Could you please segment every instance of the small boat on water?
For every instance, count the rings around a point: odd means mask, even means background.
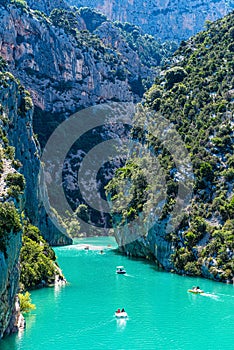
[[[119,274],[125,274],[126,272],[125,268],[123,267],[125,266],[117,266],[116,269],[116,273]]]
[[[196,294],[200,294],[205,292],[198,287],[193,287],[193,288],[188,290],[188,292],[189,292]]]
[[[127,318],[128,316],[127,312],[123,309],[122,310],[118,309],[115,313],[115,317],[118,318]]]

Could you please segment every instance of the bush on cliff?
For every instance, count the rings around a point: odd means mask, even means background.
[[[157,124],[157,118],[162,115],[171,123],[183,141],[191,158],[194,178],[193,198],[190,204],[186,209],[187,216],[173,232],[165,237],[173,246],[173,251],[170,262],[175,270],[179,273],[194,275],[203,274],[206,266],[214,279],[224,281],[231,281],[234,276],[233,260],[234,256],[234,231],[233,227],[234,203],[234,172],[233,149],[234,137],[233,128],[234,70],[232,46],[233,42],[234,15],[233,13],[218,21],[210,24],[208,31],[202,32],[181,45],[174,58],[170,67],[163,70],[153,86],[145,95],[144,106],[144,113],[137,115],[137,124],[142,126],[133,128],[133,136],[153,151],[159,161],[162,168],[166,170],[167,200],[162,209],[162,215],[159,219],[163,228],[175,203],[177,178],[177,170],[172,157],[158,138],[152,136],[147,128],[151,124],[147,115],[151,116],[152,123]],[[115,177],[108,186],[109,191],[116,203],[120,202],[121,193],[116,191],[121,181],[121,173],[117,172]],[[133,198],[129,204],[135,203],[133,209],[137,208],[135,216],[140,214],[141,197],[137,196],[140,189],[137,183]],[[149,195],[151,186],[146,186],[144,207],[150,207],[152,201]],[[134,154],[129,162],[120,172],[125,173],[129,165],[138,164],[139,160]],[[116,209],[118,222],[122,223],[121,218],[125,217],[125,211],[120,205]],[[148,168],[141,168],[146,170],[146,178],[150,177]],[[133,172],[128,177],[133,184]]]
[[[20,217],[17,211],[13,202],[3,202],[5,203],[0,203],[0,249],[4,254],[6,258],[7,256],[7,244],[9,237],[10,233],[17,234],[22,228],[20,220]]]
[[[20,258],[21,273],[20,277],[21,289],[25,290],[29,290],[41,286],[45,286],[49,284],[53,284],[55,280],[55,275],[61,274],[55,262],[56,259],[54,251],[50,248],[48,244],[42,237],[38,228],[26,223],[24,227],[23,238],[23,244],[21,249]]]
[[[37,308],[36,307],[33,303],[32,305],[32,303],[29,292],[25,292],[24,294],[20,293],[18,294],[20,306],[20,311],[23,313],[27,313]]]

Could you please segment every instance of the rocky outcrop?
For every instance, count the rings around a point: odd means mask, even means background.
[[[35,107],[33,117],[34,132],[38,135],[39,142],[43,148],[49,137],[59,124],[76,111],[94,105],[109,101],[122,102],[139,101],[144,91],[143,81],[152,82],[156,74],[156,68],[160,63],[166,48],[159,44],[150,36],[143,38],[147,47],[152,47],[156,55],[149,61],[143,58],[140,29],[130,28],[138,38],[138,50],[127,38],[133,34],[127,32],[123,33],[123,29],[113,24],[104,18],[92,33],[87,30],[85,22],[79,14],[60,9],[56,16],[47,17],[35,11],[9,4],[1,9],[0,20],[0,53],[7,62],[10,70],[30,92]],[[55,227],[51,225],[43,207],[34,198],[38,195],[34,192],[33,196],[27,196],[27,211],[32,223],[38,226],[46,239],[53,245],[67,242],[64,235],[59,233]],[[32,177],[30,179],[30,167],[26,162],[35,152],[35,146],[22,143],[16,148],[17,156],[24,165],[23,174],[30,180],[26,187],[38,190],[37,177],[39,166],[39,160],[35,161]],[[11,137],[14,145],[19,131],[24,136],[23,129],[15,132]],[[48,6],[48,2],[42,1],[39,6],[44,5]],[[55,2],[50,2],[53,6],[57,6]],[[63,20],[68,15],[69,21]],[[22,157],[23,150],[23,146],[26,152]],[[67,24],[72,22],[72,27]],[[27,154],[29,149],[32,154]]]
[[[38,177],[40,166],[40,147],[34,136],[32,125],[33,106],[31,98],[25,89],[21,86],[19,84],[10,73],[2,73],[2,83],[3,87],[0,92],[0,99],[4,117],[6,121],[2,127],[9,141],[10,145],[15,148],[15,158],[20,161],[21,165],[20,172],[26,177],[25,200],[25,211],[26,215],[34,225],[38,226],[43,233],[45,238],[52,244],[56,245],[70,243],[71,241],[68,237],[62,234],[51,222],[48,218],[45,210],[39,198],[39,190]]]
[[[207,31],[199,33],[186,42],[182,43],[170,66],[162,71],[158,80],[145,95],[142,111],[134,118],[133,135],[141,143],[148,146],[154,157],[143,155],[130,148],[130,156],[126,164],[107,185],[108,193],[113,199],[113,220],[115,227],[115,235],[122,252],[136,256],[147,256],[150,252],[158,264],[164,268],[185,275],[200,276],[227,283],[233,283],[234,279],[233,259],[234,255],[234,168],[233,145],[234,140],[233,125],[234,108],[232,95],[233,65],[234,14],[232,13],[214,23],[210,23]],[[160,167],[150,168],[150,158],[157,158]],[[123,205],[126,193],[131,198],[127,204]],[[162,193],[166,189],[165,198]],[[162,123],[161,115],[165,118]]]
[[[32,102],[29,95],[10,73],[0,73],[0,80],[1,88],[0,92],[1,114],[0,126],[1,132],[0,143],[1,141],[1,162],[0,195],[1,205],[12,201],[20,215],[24,210],[26,215],[32,222],[41,226],[45,233],[50,232],[47,237],[52,243],[59,244],[64,244],[71,241],[65,236],[63,238],[61,232],[55,230],[46,218],[46,213],[40,203],[38,196],[38,186],[39,158],[40,148],[34,137],[32,129]],[[19,256],[22,243],[22,234],[21,229],[14,233],[13,229],[6,233],[1,231],[0,238],[0,338],[5,334],[15,331],[22,325],[22,318],[17,307],[16,295],[18,291],[19,273]],[[23,173],[27,179],[26,190],[18,195],[12,197],[7,180],[7,174],[17,173],[13,166],[19,167],[19,171]],[[14,145],[15,151],[15,156],[18,161],[13,160],[14,154],[13,149],[9,147]],[[5,230],[1,226],[0,230]],[[6,239],[4,235],[8,235]]]
[[[138,53],[131,48],[121,34],[119,29],[114,27],[110,22],[105,22],[95,32],[96,36],[87,32],[80,32],[75,36],[70,34],[66,27],[54,27],[51,22],[38,14],[30,12],[8,5],[8,8],[1,8],[0,21],[1,25],[0,34],[0,53],[7,62],[11,71],[25,86],[31,93],[33,101],[36,107],[34,117],[34,124],[35,132],[39,135],[40,141],[44,144],[49,135],[59,123],[76,111],[89,106],[107,101],[139,101],[139,92],[135,86],[141,85],[143,79],[153,80],[156,73],[154,68],[148,67],[142,63]],[[78,30],[82,29],[82,19],[77,15]],[[47,122],[47,128],[43,127]],[[155,66],[159,63],[155,61]]]
[[[18,263],[21,244],[21,231],[17,235],[11,232],[9,236],[7,247],[7,259],[1,251],[0,254],[0,266],[1,270],[0,277],[0,338],[5,334],[18,330],[17,326],[20,315],[19,311],[16,307],[16,295],[18,291],[19,273],[19,265]]]
[[[180,41],[183,39],[187,39],[204,28],[204,24],[206,20],[215,20],[223,16],[232,10],[234,6],[233,2],[223,0],[209,1],[198,0],[189,2],[185,0],[170,0],[165,1],[159,0],[150,1],[138,0],[128,0],[123,2],[122,0],[68,0],[67,3],[78,6],[87,6],[95,8],[105,14],[109,19],[133,23],[141,27],[146,32],[161,38],[163,40],[173,40]]]
[[[145,214],[139,213],[137,218],[132,221],[119,224],[119,215],[112,215],[114,230],[114,235],[119,247],[119,251],[131,257],[144,258],[154,261],[158,266],[168,271],[173,270],[173,266],[170,255],[174,253],[174,244],[168,240],[168,235],[166,231],[167,221],[169,220],[163,220],[159,221],[159,216],[152,216],[152,212]],[[127,187],[123,190],[130,191]]]
[[[145,79],[148,77],[152,76],[152,68],[147,67],[146,65],[142,65],[140,59],[139,54],[130,47],[124,39],[120,29],[113,24],[109,22],[104,22],[96,29],[94,33],[98,35],[104,44],[105,46],[114,48],[115,50],[119,52],[127,63],[127,68],[130,74],[129,77],[129,82],[130,84],[139,77]],[[152,63],[155,65],[155,62]]]
[[[112,65],[106,61],[107,49],[102,53],[93,49],[92,42],[88,44],[88,39],[84,47],[75,40],[71,35],[67,35],[62,28],[55,28],[46,20],[39,16],[39,18],[12,5],[7,8],[2,8],[0,19],[1,24],[0,35],[0,53],[8,63],[11,70],[30,91],[35,105],[34,124],[35,130],[39,135],[42,145],[54,129],[62,120],[80,108],[111,99],[124,101],[134,99],[129,84],[123,79],[113,78]],[[15,86],[10,93],[4,89],[2,99],[11,105],[7,107],[10,112],[10,116],[13,127],[9,131],[9,140],[16,148],[16,157],[23,163],[22,171],[27,180],[26,197],[26,212],[32,223],[38,226],[46,239],[53,245],[69,243],[71,241],[60,233],[55,226],[51,225],[44,208],[38,200],[39,149],[34,140],[32,130],[32,112],[28,114],[28,118],[23,120],[17,119],[17,104],[14,104],[17,93]],[[117,60],[116,69],[122,67],[121,59],[117,58],[117,52],[112,59]],[[103,49],[98,42],[99,49]],[[101,55],[100,59],[94,55]]]
[[[16,293],[18,292],[19,270],[19,256],[21,245],[22,232],[19,226],[16,231],[13,228],[9,230],[4,227],[7,225],[7,215],[1,217],[1,221],[6,220],[1,222],[0,233],[0,339],[5,334],[17,329],[17,324],[19,316],[16,306]],[[20,194],[17,201],[14,197],[9,197],[9,186],[7,182],[7,178],[9,174],[16,173],[16,171],[13,167],[12,159],[9,159],[5,152],[5,147],[7,147],[6,130],[6,123],[13,128],[13,124],[8,124],[9,120],[7,114],[8,106],[11,111],[10,119],[14,114],[11,103],[14,105],[13,110],[15,107],[16,98],[13,101],[14,89],[16,93],[16,83],[7,75],[0,78],[1,84],[0,96],[1,106],[1,118],[0,122],[1,134],[0,140],[1,144],[0,148],[1,160],[0,189],[0,200],[1,210],[7,209],[2,207],[6,202],[10,201],[12,204],[12,208],[17,208],[20,214],[24,208],[25,198],[24,194]],[[13,93],[11,101],[7,98],[11,96],[11,89]],[[5,137],[3,131],[5,128]]]

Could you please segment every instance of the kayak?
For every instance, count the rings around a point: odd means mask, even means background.
[[[187,291],[195,294],[199,294],[204,293],[204,291],[200,289],[195,290],[197,289],[190,289]]]

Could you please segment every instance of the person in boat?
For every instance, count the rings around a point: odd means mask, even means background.
[[[119,307],[118,310],[115,312],[120,313],[121,312]]]
[[[122,308],[121,312],[125,312],[125,310],[126,309]]]
[[[196,291],[200,290],[199,286],[195,287],[194,285],[192,288],[193,291]]]

